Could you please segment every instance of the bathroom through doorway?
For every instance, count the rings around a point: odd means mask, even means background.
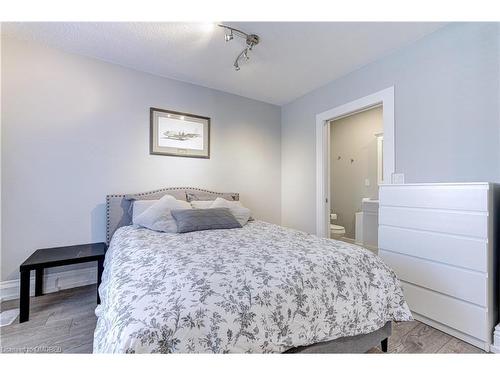
[[[358,244],[375,251],[378,247],[378,187],[383,181],[383,108],[381,103],[376,105],[332,120],[328,122],[329,144],[329,175],[330,217],[329,237],[335,239]]]

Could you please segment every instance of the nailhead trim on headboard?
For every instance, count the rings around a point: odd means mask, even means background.
[[[106,196],[106,242],[108,246],[111,240],[110,225],[110,214],[109,210],[111,198],[118,198],[127,199],[127,197],[136,196],[140,197],[175,190],[194,191],[212,194],[217,195],[223,195],[227,194],[232,195],[234,200],[239,200],[239,193],[224,193],[216,192],[204,189],[189,187],[175,187],[171,188],[163,188],[146,192],[133,194],[112,194]]]
[[[110,217],[109,212],[110,202],[110,198],[115,195],[107,195],[106,198],[106,243],[109,247],[110,240],[109,236],[110,232]],[[115,196],[118,197],[120,196]]]

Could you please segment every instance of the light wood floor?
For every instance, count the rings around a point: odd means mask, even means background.
[[[43,351],[47,349],[69,353],[91,353],[96,319],[94,312],[96,305],[96,286],[92,285],[31,298],[30,315],[30,320],[20,325],[17,320],[11,325],[0,328],[0,349],[4,352],[12,352],[19,349],[38,347]],[[479,349],[420,322],[415,321],[394,324],[393,334],[389,340],[389,353],[485,353]],[[17,307],[18,300],[2,302],[1,311]],[[368,353],[382,353],[378,348],[374,348]]]

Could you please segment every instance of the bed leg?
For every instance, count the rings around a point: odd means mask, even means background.
[[[388,338],[385,338],[385,339],[381,341],[381,348],[382,352],[387,353],[388,351]]]

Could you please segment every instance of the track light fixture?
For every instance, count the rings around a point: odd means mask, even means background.
[[[225,41],[227,42],[232,41],[235,35],[241,38],[245,39],[247,45],[243,51],[239,54],[235,60],[233,65],[236,71],[240,71],[240,60],[244,59],[245,61],[249,61],[249,57],[248,53],[252,50],[254,46],[258,44],[260,40],[259,36],[255,34],[248,34],[240,30],[224,25],[220,24],[217,26],[224,28],[225,36]]]

